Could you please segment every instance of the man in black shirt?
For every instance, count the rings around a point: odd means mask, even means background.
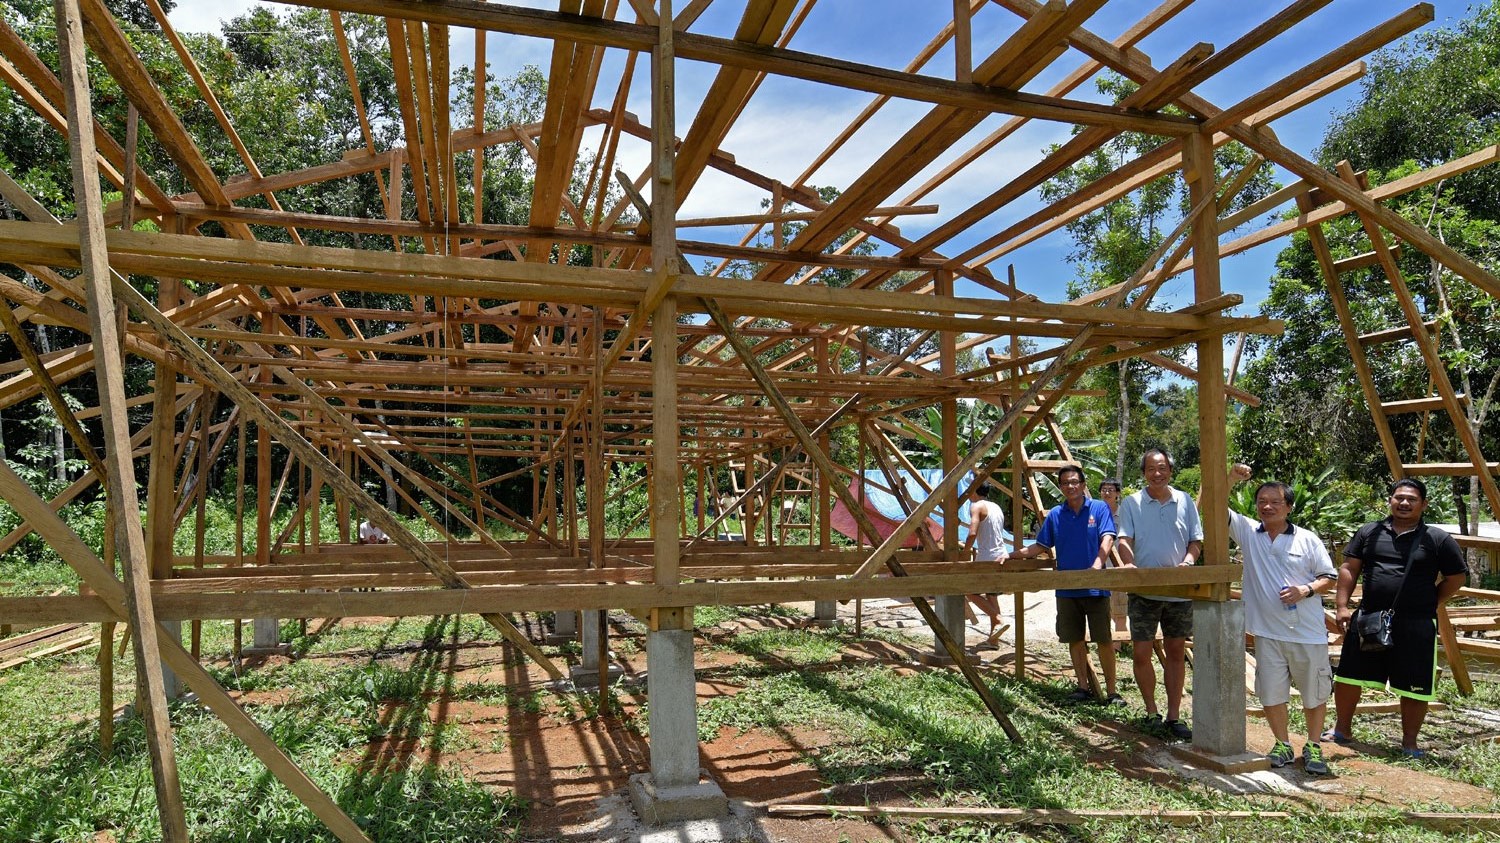
[[[1418,748],[1417,737],[1432,698],[1436,667],[1436,619],[1438,606],[1451,599],[1466,582],[1467,568],[1457,543],[1446,531],[1427,527],[1421,517],[1427,506],[1425,483],[1405,478],[1394,485],[1389,499],[1390,517],[1362,526],[1346,547],[1336,593],[1337,623],[1346,634],[1335,678],[1336,724],[1322,738],[1346,744],[1363,687],[1388,688],[1400,698],[1403,754],[1419,759],[1426,754]],[[1394,608],[1392,648],[1376,652],[1361,649],[1359,635],[1352,629],[1349,602],[1356,581],[1364,580],[1360,613],[1372,613]]]

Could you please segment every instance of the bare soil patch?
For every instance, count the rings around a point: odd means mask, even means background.
[[[593,718],[587,691],[538,708],[516,705],[515,699],[549,686],[540,668],[522,665],[507,645],[487,644],[415,652],[397,657],[439,663],[447,678],[427,700],[427,715],[435,726],[453,726],[464,738],[442,742],[388,739],[365,746],[359,765],[371,772],[416,762],[452,765],[486,786],[516,793],[530,804],[522,835],[528,840],[586,840],[605,797],[622,792],[630,775],[649,770],[649,746],[632,721],[646,701],[644,637],[628,628],[611,630],[612,651],[625,673],[613,688],[624,712]],[[898,774],[853,786],[827,787],[808,758],[838,738],[817,729],[725,731],[701,745],[702,763],[731,799],[759,809],[776,802],[888,806],[933,805],[940,796],[921,776]],[[1494,811],[1495,796],[1487,790],[1453,781],[1411,763],[1397,762],[1387,746],[1324,744],[1335,774],[1309,777],[1296,766],[1257,775],[1256,782],[1231,786],[1271,810],[1330,810],[1375,805],[1407,809],[1440,801],[1459,810]],[[1113,767],[1130,778],[1171,786],[1192,779],[1162,737],[1140,729],[1137,708],[1086,720],[1075,736],[1089,747],[1089,763]],[[761,816],[759,825],[766,841],[905,840],[900,824],[883,825],[847,818],[784,818]],[[929,647],[860,639],[843,648],[839,661],[880,661],[904,671],[949,670],[923,663]],[[721,649],[699,648],[699,702],[739,692],[726,670],[747,658]],[[1028,631],[1027,678],[1051,682],[1067,674],[1066,652],[1033,624]],[[969,627],[967,644],[987,670],[1015,672],[1009,632],[997,648],[985,646],[983,630]],[[909,606],[865,606],[865,624],[920,632],[922,626]],[[801,624],[797,619],[753,618],[701,630],[707,642],[769,626]],[[509,700],[466,700],[448,691],[471,683],[504,684],[512,695]],[[1251,718],[1247,724],[1249,748],[1264,752],[1273,740],[1263,721]],[[246,694],[246,702],[278,704],[284,696],[276,690]],[[1494,740],[1500,731],[1477,729],[1461,740]],[[393,705],[382,716],[394,724],[408,714]],[[1459,747],[1433,746],[1436,764]],[[1394,732],[1395,715],[1382,718]],[[1125,696],[1139,704],[1128,683]]]

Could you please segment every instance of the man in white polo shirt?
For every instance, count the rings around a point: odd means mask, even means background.
[[[1288,520],[1294,503],[1292,490],[1284,482],[1266,481],[1257,488],[1255,504],[1260,523],[1232,510],[1228,513],[1230,533],[1243,554],[1242,595],[1245,606],[1245,631],[1256,637],[1255,689],[1276,742],[1267,756],[1273,767],[1282,767],[1295,761],[1288,730],[1290,690],[1294,685],[1301,694],[1307,732],[1302,754],[1305,772],[1318,776],[1330,772],[1319,743],[1333,681],[1328,652],[1328,642],[1321,596],[1337,584],[1337,573],[1323,544],[1316,535]],[[1231,485],[1251,478],[1251,468],[1237,463],[1228,472]]]

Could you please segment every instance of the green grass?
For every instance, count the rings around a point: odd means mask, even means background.
[[[1133,745],[1107,736],[1131,717],[1099,706],[1064,706],[1070,682],[1015,681],[1008,673],[986,676],[1024,738],[1011,743],[957,672],[840,658],[849,647],[877,638],[906,648],[930,648],[928,635],[885,630],[816,629],[789,622],[802,615],[785,607],[699,607],[694,617],[712,648],[742,657],[733,664],[701,670],[702,678],[739,687],[698,707],[698,737],[763,730],[798,744],[824,785],[846,795],[886,782],[872,802],[888,801],[893,781],[918,805],[1138,810],[1143,818],[1062,829],[965,822],[900,822],[899,839],[923,841],[1014,840],[1150,843],[1157,841],[1430,841],[1492,838],[1440,834],[1397,823],[1391,810],[1314,811],[1304,799],[1234,795],[1168,775],[1155,778],[1105,760],[1082,736],[1097,724],[1096,739],[1129,760]],[[474,616],[312,624],[306,635],[295,621],[281,627],[297,658],[249,668],[228,663],[232,625],[211,621],[203,624],[203,651],[220,683],[247,696],[247,708],[286,752],[377,840],[516,840],[527,808],[514,794],[484,787],[455,768],[426,759],[465,748],[508,752],[504,718],[545,717],[570,721],[594,716],[595,695],[569,696],[487,680],[460,682],[449,669],[457,647],[478,646],[462,655],[506,668],[498,633]],[[123,723],[112,757],[97,751],[95,651],[46,659],[0,676],[0,841],[89,840],[102,829],[124,842],[159,837],[143,733],[137,720]],[[193,839],[213,841],[293,841],[330,839],[314,819],[215,718],[193,705],[179,705],[173,712],[175,740]],[[1431,715],[1423,734],[1438,751],[1420,770],[1478,787],[1500,790],[1500,744],[1474,739],[1466,709],[1500,710],[1500,685],[1484,681],[1466,698],[1445,678],[1438,696],[1451,707]],[[1148,816],[1163,809],[1293,811],[1296,817],[1177,829]],[[482,725],[433,721],[430,704],[439,697],[493,706],[502,712]],[[633,731],[645,729],[644,690],[617,686],[609,708]],[[1397,718],[1383,714],[1356,719],[1356,735],[1377,747],[1392,745]],[[642,626],[617,612],[611,616],[611,644],[620,653],[638,650]],[[127,658],[117,666],[116,700],[129,700],[134,682]],[[746,616],[758,622],[726,636],[718,626]],[[1063,653],[1041,650],[1059,675],[1068,675]],[[1439,788],[1420,809],[1446,810]]]
[[[542,699],[493,685],[453,686],[443,646],[498,636],[479,619],[402,619],[370,627],[334,627],[320,637],[295,638],[299,624],[283,625],[284,636],[305,649],[305,658],[248,671],[219,663],[209,669],[226,688],[249,693],[274,692],[275,703],[251,702],[245,707],[280,747],[374,839],[405,841],[504,841],[516,839],[526,806],[511,793],[491,790],[425,757],[477,745],[479,737],[452,723],[432,723],[428,701],[438,693],[514,705],[522,714],[538,711]],[[118,729],[113,753],[107,759],[98,751],[96,675],[92,652],[42,660],[5,673],[0,687],[0,819],[0,841],[92,841],[97,831],[109,830],[119,842],[160,839],[143,729],[138,718],[126,719]],[[173,706],[174,746],[192,839],[207,841],[332,841],[322,826],[211,713],[188,703]],[[204,623],[204,653],[227,653],[232,633],[230,623]],[[129,659],[117,663],[115,697],[121,703],[134,695]]]

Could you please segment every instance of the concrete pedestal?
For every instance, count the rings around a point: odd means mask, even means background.
[[[546,643],[556,645],[564,644],[575,640],[578,636],[578,611],[556,611],[553,616],[553,627],[546,637]]]
[[[650,773],[631,776],[630,793],[637,812],[645,823],[653,825],[688,820],[727,816],[729,810],[728,801],[720,787],[701,769],[696,724],[696,702],[693,633],[690,629],[651,630],[647,635],[647,686],[649,713]]]
[[[600,621],[602,612],[598,610],[577,612],[576,618],[578,638],[581,647],[580,666],[585,669],[597,671],[599,664]]]
[[[699,752],[697,738],[693,632],[686,629],[672,629],[647,632],[647,683],[650,741],[650,769],[655,788],[660,792],[697,785],[700,779]]]
[[[722,789],[708,775],[706,770],[699,770],[697,781],[689,785],[670,787],[659,787],[650,773],[634,774],[629,781],[629,794],[637,814],[646,825],[655,826],[685,821],[728,817],[729,803]]]
[[[180,677],[169,667],[163,661],[161,668],[164,684],[164,694],[167,700],[175,700],[181,698],[184,692],[184,685]],[[159,636],[170,636],[174,640],[181,644],[182,636],[182,623],[178,621],[160,621]]]
[[[830,600],[814,602],[814,613],[810,623],[814,626],[823,627],[830,627],[838,624],[837,609],[837,601]]]
[[[1198,755],[1236,760],[1246,755],[1246,700],[1244,638],[1244,606],[1240,600],[1222,602],[1197,601],[1194,605],[1193,668],[1192,682],[1193,749]]]
[[[580,664],[570,669],[570,678],[577,687],[598,687],[601,667],[599,653],[600,632],[599,623],[602,613],[599,609],[576,613],[578,637],[581,648]],[[623,674],[623,669],[618,665],[606,662],[602,667],[608,680],[613,681]]]
[[[942,595],[931,599],[934,612],[962,649],[965,639],[964,595]],[[933,653],[923,658],[926,663],[936,665],[950,665],[955,663],[934,630],[933,639]]]

